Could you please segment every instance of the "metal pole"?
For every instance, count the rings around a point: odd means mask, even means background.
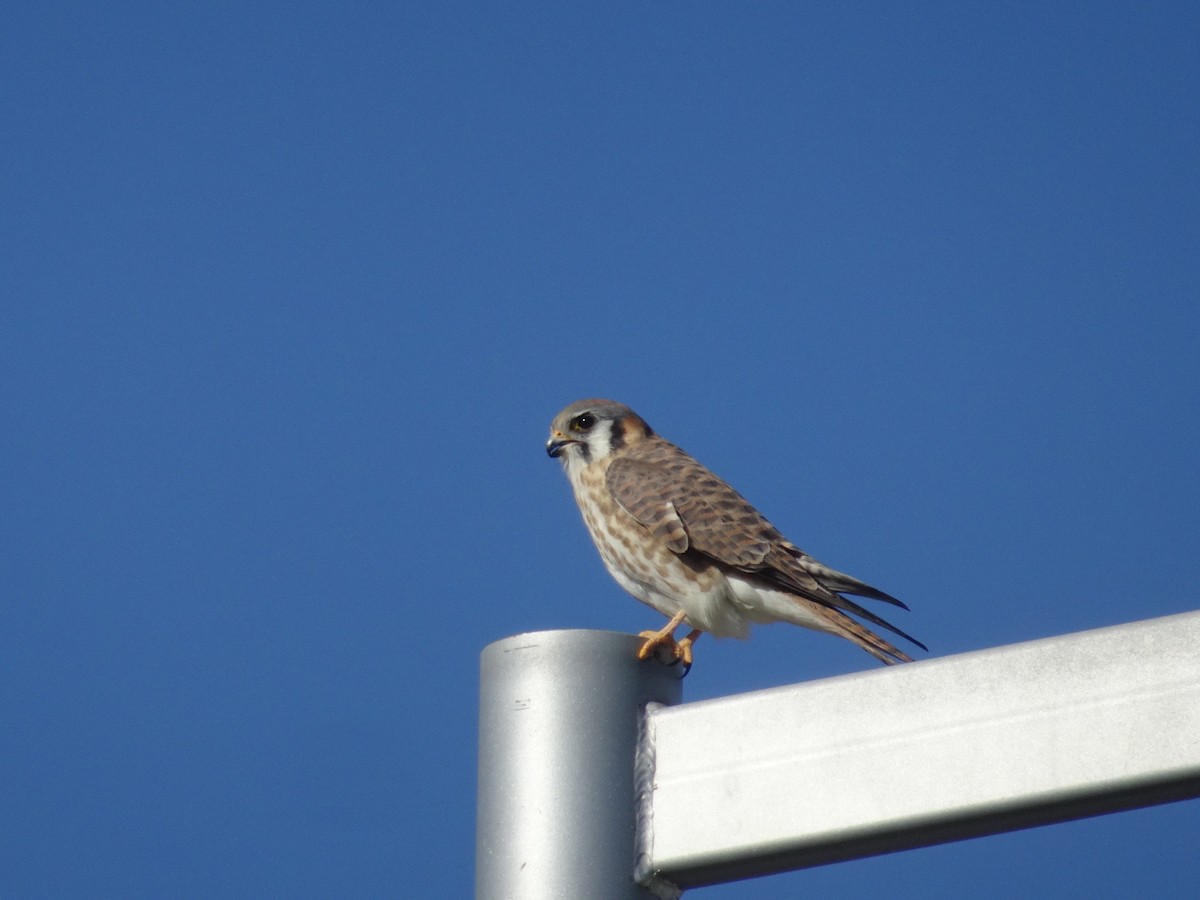
[[[647,715],[655,762],[649,814],[642,819],[643,867],[663,880],[688,888],[1200,796],[1200,615],[1200,611],[656,710]]]
[[[646,900],[655,896],[632,881],[637,855],[635,761],[646,704],[675,704],[681,699],[680,667],[635,659],[641,640],[632,634],[568,630],[521,634],[486,646],[481,659],[480,734],[477,826],[476,893],[477,900]]]

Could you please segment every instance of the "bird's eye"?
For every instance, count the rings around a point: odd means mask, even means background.
[[[589,431],[596,424],[596,420],[595,416],[589,413],[584,413],[574,418],[571,423],[572,430],[583,432]]]

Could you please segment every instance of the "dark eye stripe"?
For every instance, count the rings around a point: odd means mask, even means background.
[[[626,441],[626,437],[625,422],[618,420],[612,425],[610,436],[610,451],[616,451],[623,447]]]

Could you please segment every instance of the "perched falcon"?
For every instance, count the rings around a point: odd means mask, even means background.
[[[703,631],[719,637],[747,637],[750,624],[784,621],[845,637],[886,664],[912,660],[908,655],[845,613],[849,612],[927,649],[924,645],[843,594],[873,598],[907,609],[901,601],[848,575],[828,568],[791,543],[735,490],[678,447],[661,438],[630,408],[612,401],[589,398],[566,407],[552,421],[546,452],[562,461],[584,519],[608,571],[625,590],[671,619],[661,631],[641,633],[646,639],[637,656],[645,660],[661,646],[690,666],[693,644]],[[674,631],[685,622],[692,631],[676,642]]]

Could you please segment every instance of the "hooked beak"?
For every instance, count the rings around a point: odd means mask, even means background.
[[[567,445],[577,442],[568,438],[556,431],[551,436],[546,446],[547,455],[553,458],[557,458],[563,453]]]

